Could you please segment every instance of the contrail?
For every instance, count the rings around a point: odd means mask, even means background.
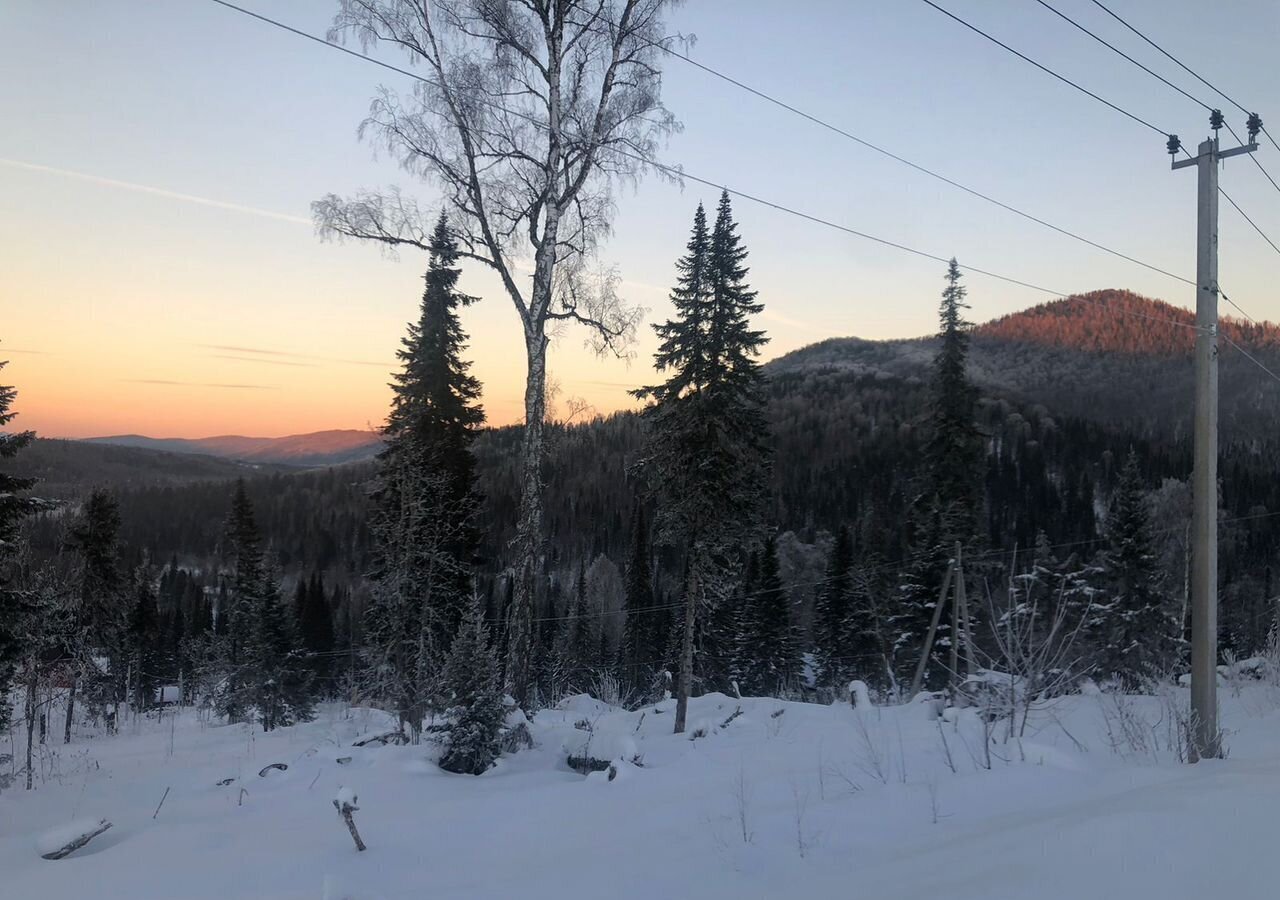
[[[31,171],[83,180],[103,186],[120,188],[185,202],[299,224],[311,225],[312,221],[308,218],[213,199],[125,181],[60,168],[0,157],[0,164]]]

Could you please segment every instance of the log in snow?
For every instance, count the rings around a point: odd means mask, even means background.
[[[262,768],[258,774],[261,777],[265,777],[270,771],[275,770],[284,771],[288,768],[287,764],[281,763],[273,763]]]
[[[86,819],[73,822],[66,826],[52,830],[43,834],[38,841],[38,848],[43,859],[58,860],[63,858],[86,845],[94,838],[112,827],[112,823],[105,819],[96,820]]]

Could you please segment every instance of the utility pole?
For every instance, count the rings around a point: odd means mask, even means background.
[[[1221,111],[1213,110],[1209,119],[1215,135],[1200,144],[1195,158],[1172,162],[1173,169],[1197,166],[1198,190],[1194,440],[1191,603],[1192,633],[1191,689],[1191,721],[1188,742],[1188,761],[1221,757],[1220,735],[1217,723],[1218,500],[1217,489],[1219,383],[1218,379],[1218,164],[1223,158],[1256,151],[1255,139],[1262,122],[1254,113],[1249,119],[1249,143],[1224,151],[1219,149],[1218,132],[1224,122]],[[1170,135],[1167,147],[1172,157],[1181,147],[1176,135]]]

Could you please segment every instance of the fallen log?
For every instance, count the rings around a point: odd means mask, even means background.
[[[61,829],[51,834],[41,844],[50,848],[41,853],[42,858],[49,860],[59,860],[82,848],[94,838],[112,827],[112,823],[104,818],[95,823],[90,822],[78,823],[68,829]]]

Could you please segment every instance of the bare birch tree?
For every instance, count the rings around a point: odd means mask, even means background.
[[[660,54],[680,38],[664,34],[663,13],[676,0],[340,0],[329,40],[357,39],[365,48],[386,45],[402,50],[421,74],[407,97],[381,86],[359,131],[398,158],[406,171],[439,187],[463,256],[495,270],[520,318],[527,356],[520,521],[517,528],[514,597],[509,623],[508,689],[522,703],[530,686],[531,614],[543,549],[543,484],[545,393],[549,331],[564,320],[584,324],[596,352],[623,354],[634,336],[641,311],[618,296],[618,275],[598,262],[599,245],[611,229],[614,184],[634,180],[650,168],[659,144],[679,126],[661,102]],[[312,206],[322,236],[371,240],[388,246],[426,249],[431,220],[411,197],[395,189],[343,199],[330,194]]]

